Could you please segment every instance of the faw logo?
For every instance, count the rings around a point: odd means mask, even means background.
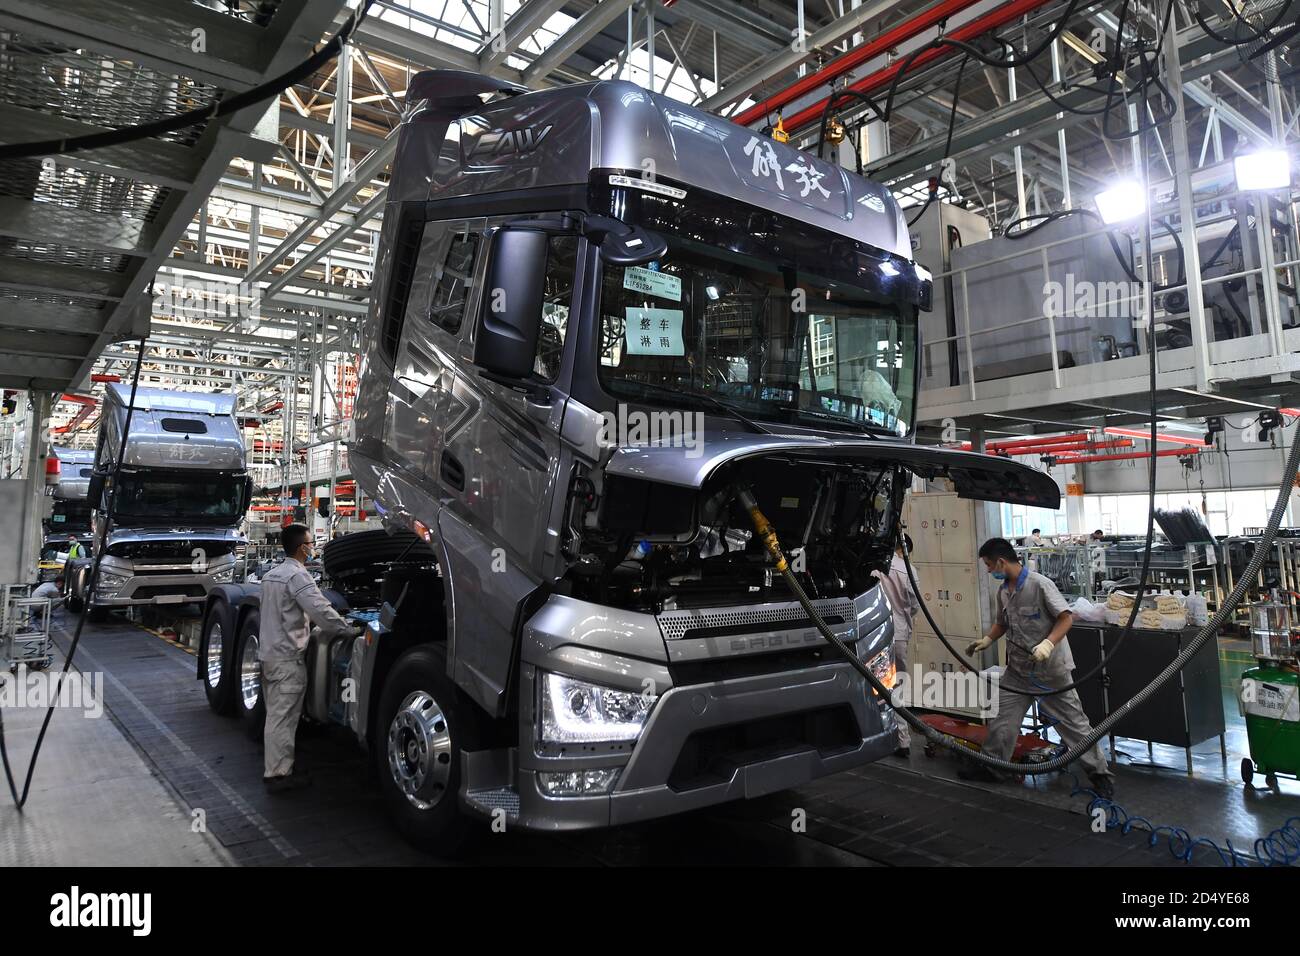
[[[466,160],[485,157],[494,158],[512,154],[524,155],[537,149],[552,129],[552,124],[510,130],[490,131],[481,135],[473,145],[467,154]]]

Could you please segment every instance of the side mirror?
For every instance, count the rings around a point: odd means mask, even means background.
[[[255,488],[255,483],[252,476],[245,476],[244,483],[244,498],[242,511],[246,513],[251,506]]]
[[[108,476],[105,472],[99,471],[94,471],[88,481],[88,490],[87,499],[91,508],[98,509],[101,505],[106,481]]]
[[[524,379],[533,372],[542,314],[549,234],[541,229],[507,228],[500,230],[493,239],[474,344],[474,364],[491,373],[511,379]]]

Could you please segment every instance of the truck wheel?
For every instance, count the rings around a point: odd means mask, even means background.
[[[203,662],[203,683],[210,709],[219,715],[230,716],[235,712],[234,697],[235,677],[230,666],[226,643],[231,637],[225,633],[225,619],[215,604],[209,611],[205,621],[198,654]]]
[[[463,699],[446,675],[446,650],[444,645],[424,645],[409,649],[396,661],[384,684],[377,716],[375,753],[380,784],[391,819],[410,842],[437,855],[450,856],[462,849],[469,835],[468,822],[460,812],[458,794],[461,781],[461,751],[475,749],[481,736],[479,715],[473,704]]]
[[[1241,775],[1243,782],[1249,786],[1253,784],[1254,768],[1252,760],[1248,757],[1244,757],[1241,762]]]
[[[72,614],[81,614],[84,607],[84,602],[80,595],[78,586],[82,576],[79,569],[68,575],[65,583],[65,608]]]
[[[235,664],[235,708],[249,738],[253,740],[259,740],[263,733],[265,716],[264,699],[261,676],[261,664],[258,658],[260,623],[260,615],[256,610],[247,615],[240,629],[236,653],[233,659]]]

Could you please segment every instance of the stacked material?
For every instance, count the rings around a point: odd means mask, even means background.
[[[1135,627],[1146,629],[1181,630],[1188,625],[1188,612],[1186,600],[1166,591],[1146,596],[1135,622]],[[1104,617],[1107,624],[1118,626],[1126,626],[1133,607],[1135,596],[1113,591],[1107,600]]]

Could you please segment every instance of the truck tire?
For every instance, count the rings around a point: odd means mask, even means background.
[[[252,610],[245,618],[240,628],[236,652],[233,658],[235,683],[234,700],[235,710],[249,739],[258,741],[262,736],[265,718],[264,697],[261,676],[261,666],[258,656],[260,625],[260,613]]]
[[[84,603],[79,585],[83,577],[81,568],[75,568],[65,579],[65,607],[71,614],[82,614]]]
[[[205,618],[198,656],[202,662],[202,679],[210,709],[219,715],[230,716],[235,713],[234,693],[237,679],[231,662],[235,659],[226,643],[234,638],[225,632],[228,626],[227,619],[220,604],[215,604],[209,609]]]
[[[462,697],[446,675],[446,645],[434,644],[412,647],[398,658],[385,680],[378,709],[373,750],[382,791],[390,818],[410,843],[440,856],[453,856],[463,849],[470,835],[470,827],[459,806],[462,751],[476,749],[482,737],[482,717],[473,703]]]
[[[322,567],[330,582],[356,605],[374,603],[364,599],[377,594],[384,571],[395,562],[412,565],[432,564],[436,561],[432,548],[409,531],[399,530],[392,533],[382,530],[372,530],[345,535],[329,541],[321,551]]]

